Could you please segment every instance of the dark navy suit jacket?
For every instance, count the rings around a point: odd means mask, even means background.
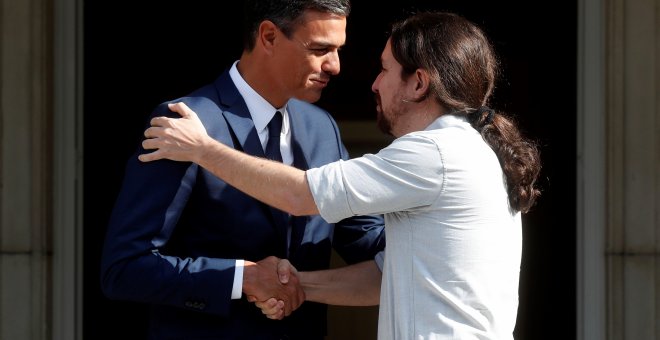
[[[326,331],[326,305],[306,302],[289,317],[281,321],[266,319],[256,307],[244,299],[230,300],[236,259],[258,261],[270,255],[288,258],[301,272],[328,268],[332,247],[349,263],[372,259],[376,253],[384,248],[383,220],[379,217],[365,216],[350,218],[335,224],[328,224],[319,216],[291,217],[292,235],[291,245],[287,255],[287,223],[282,212],[261,203],[237,190],[195,164],[165,160],[143,163],[136,156],[146,151],[140,147],[127,163],[125,178],[109,223],[102,259],[102,290],[110,298],[145,302],[151,305],[149,332],[151,339],[322,339]],[[263,150],[244,100],[225,71],[216,81],[176,101],[183,101],[198,114],[210,135],[225,144],[253,155],[264,156]],[[327,112],[313,105],[292,99],[288,104],[295,167],[306,169],[348,157],[335,122]],[[152,116],[175,116],[164,103],[155,109]]]

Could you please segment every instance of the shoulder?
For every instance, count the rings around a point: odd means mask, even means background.
[[[416,132],[407,134],[396,139],[389,145],[380,151],[377,156],[391,163],[403,164],[407,164],[424,167],[433,167],[441,165],[441,151],[437,141],[426,133],[420,133]]]
[[[330,113],[324,109],[314,104],[303,101],[293,98],[287,103],[287,107],[289,114],[300,120],[312,123],[324,124],[328,124],[337,125],[334,119]]]
[[[210,84],[199,88],[192,92],[184,96],[180,97],[160,103],[154,110],[151,116],[158,116],[179,117],[179,115],[169,110],[168,104],[172,103],[183,102],[201,118],[204,122],[209,117],[215,117],[223,111],[219,103],[217,93],[212,84]]]
[[[292,134],[292,138],[297,141],[310,163],[309,166],[316,166],[340,159],[348,159],[348,153],[341,140],[340,132],[337,124],[329,112],[315,105],[295,99],[288,101],[287,108]]]
[[[329,112],[313,104],[295,99],[291,99],[287,105],[287,109],[294,134],[307,139],[324,141],[329,138],[341,140],[339,129],[337,123]]]
[[[462,125],[456,125],[446,126],[413,132],[401,138],[405,140],[421,143],[431,143],[435,145],[439,151],[450,152],[457,152],[461,153],[474,147],[482,147],[486,145],[480,134],[469,125],[464,124]]]

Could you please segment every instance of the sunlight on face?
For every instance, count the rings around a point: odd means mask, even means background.
[[[385,133],[396,136],[396,126],[402,114],[404,101],[402,94],[405,82],[401,77],[402,66],[397,62],[392,53],[389,38],[381,55],[381,70],[372,85],[372,90],[375,94],[377,117],[377,123],[380,129]]]
[[[284,87],[296,98],[310,102],[316,102],[320,97],[323,89],[327,86],[331,76],[337,75],[340,71],[339,49],[344,45],[346,38],[346,18],[332,14],[315,11],[307,11],[304,15],[304,22],[296,28],[291,37],[283,40],[277,62],[287,66],[280,68],[282,73],[278,76]]]

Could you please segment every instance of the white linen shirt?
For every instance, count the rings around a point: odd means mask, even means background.
[[[376,154],[333,163],[306,172],[310,189],[322,217],[332,223],[353,215],[384,213],[387,239],[380,302],[378,339],[513,339],[518,303],[518,290],[522,237],[520,213],[510,211],[502,169],[495,154],[478,133],[463,117],[444,114],[423,131],[414,132],[401,137]]]

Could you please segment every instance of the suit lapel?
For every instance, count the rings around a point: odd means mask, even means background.
[[[264,152],[259,139],[250,114],[244,101],[231,79],[228,72],[225,72],[215,83],[218,93],[219,100],[222,106],[222,113],[229,126],[234,142],[234,148],[255,156],[264,157]]]
[[[304,126],[304,112],[299,112],[296,106],[292,105],[290,101],[288,108],[291,136],[291,145],[294,159],[293,164],[296,168],[303,170],[309,169],[310,160],[309,155],[309,151],[302,147],[309,144],[309,132]],[[306,225],[308,220],[308,216],[292,216],[290,220],[291,228],[291,235],[289,251],[290,256],[293,255],[300,246],[302,244]]]
[[[222,109],[222,113],[228,125],[233,147],[248,154],[259,157],[265,157],[264,151],[260,141],[251,116],[248,110],[244,100],[238,91],[227,71],[216,80],[215,84]],[[285,249],[282,254],[286,254],[287,235],[288,223],[288,214],[265,204],[261,203],[265,210],[271,215],[274,226]]]
[[[303,148],[303,145],[308,145],[309,143],[308,131],[304,126],[303,118],[303,113],[298,110],[296,106],[290,104],[288,107],[289,119],[291,134],[291,144],[294,160],[293,165],[297,168],[303,170],[309,169],[309,159],[308,151]]]

